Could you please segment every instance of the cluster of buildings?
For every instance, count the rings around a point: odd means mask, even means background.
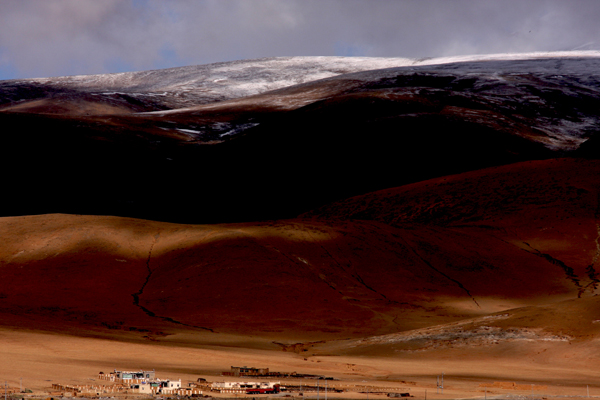
[[[299,378],[332,379],[320,376],[291,373],[271,372],[268,368],[236,367],[232,366],[230,371],[223,372],[223,376],[239,377],[267,378],[261,381],[255,380],[244,381],[240,380],[208,383],[205,379],[199,378],[197,382],[190,382],[187,387],[182,387],[181,379],[176,380],[170,379],[157,379],[155,370],[141,370],[135,371],[115,370],[109,373],[99,372],[98,377],[99,382],[89,385],[69,385],[53,384],[52,389],[65,395],[76,396],[101,396],[105,394],[137,394],[153,396],[158,395],[168,395],[192,397],[205,397],[204,392],[254,395],[267,394],[275,394],[288,390],[294,390],[295,386],[282,387],[279,381],[271,378],[284,377]],[[318,384],[314,388],[309,385],[300,385],[300,392],[319,390]],[[105,380],[106,384],[100,382]]]
[[[98,376],[99,380],[105,380],[116,384],[109,390],[114,391],[116,386],[120,392],[154,395],[173,395],[186,396],[203,395],[203,389],[214,392],[241,394],[272,394],[279,393],[281,389],[280,382],[213,382],[210,386],[206,383],[197,383],[193,382],[186,388],[182,387],[181,380],[161,379],[156,377],[155,370],[149,371],[119,371],[115,369],[114,371],[106,374],[101,371]],[[260,369],[243,367],[239,368],[235,367],[236,376],[244,376],[245,373],[263,374],[268,373],[268,369]]]
[[[113,372],[106,374],[100,371],[98,379],[113,382],[125,388],[128,393],[134,393],[155,395],[164,394],[185,396],[198,395],[202,395],[202,390],[197,387],[182,388],[181,380],[162,379],[156,378],[155,370],[149,371],[139,370],[141,371],[119,371],[115,369]]]
[[[231,366],[231,370],[222,372],[222,376],[244,377],[244,376],[264,378],[290,378],[313,379],[320,379],[331,380],[334,378],[327,377],[320,375],[303,374],[299,374],[295,372],[278,372],[270,371],[269,368],[239,367]]]

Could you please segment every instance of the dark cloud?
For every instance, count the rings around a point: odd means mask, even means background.
[[[271,56],[310,55],[356,55],[417,58],[466,54],[568,50],[579,48],[600,49],[600,1],[487,0],[421,1],[385,0],[45,0],[1,0],[0,5],[0,78],[115,72]]]

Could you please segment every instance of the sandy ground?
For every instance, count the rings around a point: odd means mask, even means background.
[[[50,390],[52,383],[80,385],[106,383],[97,379],[98,372],[110,372],[114,369],[128,370],[155,369],[159,378],[182,379],[183,386],[202,377],[210,381],[236,380],[220,376],[220,372],[229,370],[230,366],[269,367],[271,371],[292,372],[330,376],[336,379],[328,382],[328,387],[343,388],[351,391],[340,393],[328,392],[328,397],[359,398],[383,398],[387,392],[408,392],[416,398],[443,399],[506,396],[533,396],[537,398],[555,396],[587,396],[588,390],[591,396],[600,396],[600,371],[596,366],[570,362],[533,363],[526,357],[519,358],[496,356],[480,357],[465,351],[430,353],[400,358],[393,357],[343,356],[304,356],[284,351],[231,347],[226,342],[232,343],[232,337],[224,337],[224,346],[205,346],[201,348],[160,344],[140,344],[101,339],[75,337],[56,334],[2,330],[0,334],[0,374],[11,388],[19,388],[21,377],[24,388],[31,389],[40,394]],[[315,380],[283,380],[282,383],[314,385]],[[444,387],[443,394],[436,386],[436,379],[444,373]],[[306,397],[316,398],[316,394],[307,393]],[[319,396],[324,399],[324,387]],[[566,360],[568,355],[563,351]]]

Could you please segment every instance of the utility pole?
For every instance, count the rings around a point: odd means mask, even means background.
[[[325,384],[326,382],[325,391],[325,400],[327,400],[327,395],[328,383],[326,380]]]
[[[317,379],[317,400],[319,400],[319,382]]]

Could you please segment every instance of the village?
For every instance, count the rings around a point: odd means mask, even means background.
[[[86,398],[183,398],[225,398],[252,397],[266,395],[276,395],[282,397],[289,397],[325,399],[329,395],[347,392],[362,393],[391,397],[411,397],[410,393],[403,391],[399,388],[341,384],[332,377],[318,375],[269,371],[269,368],[239,367],[232,366],[230,370],[221,372],[222,380],[210,382],[203,378],[183,383],[181,379],[162,378],[158,377],[155,370],[115,370],[111,372],[99,372],[96,378],[89,378],[94,382],[86,385],[75,385],[52,383],[44,398],[49,399],[81,397]],[[25,391],[5,388],[5,397],[10,393],[12,399],[38,398],[39,396],[27,395]]]
[[[22,378],[17,387],[4,385],[5,400],[51,400],[79,398],[109,400],[149,399],[160,400],[187,399],[206,399],[223,400],[236,399],[279,398],[321,400],[347,400],[398,398],[408,397],[420,400],[441,400],[454,398],[451,393],[446,394],[445,389],[452,390],[452,386],[445,384],[444,374],[432,377],[432,384],[424,386],[416,382],[400,380],[388,381],[366,381],[362,379],[347,379],[328,376],[291,372],[272,371],[268,368],[242,367],[231,366],[228,371],[216,372],[213,382],[210,374],[186,380],[160,377],[155,369],[121,370],[115,369],[111,372],[100,372],[93,377],[88,377],[90,384],[74,384],[52,383],[43,390],[32,391],[23,386]],[[548,386],[536,384],[521,384],[514,382],[489,382],[477,384],[473,391],[479,399],[506,399],[511,398],[546,399],[553,396],[548,396]],[[587,396],[579,397],[599,397],[590,395],[590,388],[587,386]]]

